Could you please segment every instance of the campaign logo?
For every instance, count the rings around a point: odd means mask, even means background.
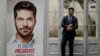
[[[35,50],[33,46],[34,45],[24,44],[18,44],[17,48],[15,50],[15,55],[18,56],[34,56],[34,50]]]

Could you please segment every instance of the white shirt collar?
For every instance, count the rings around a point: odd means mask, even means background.
[[[11,39],[12,40],[10,40],[12,44],[15,43],[21,43],[16,37],[16,34],[14,34]],[[34,43],[35,42],[35,38],[33,36],[32,39],[28,44]],[[22,43],[22,44],[23,44],[24,43]]]

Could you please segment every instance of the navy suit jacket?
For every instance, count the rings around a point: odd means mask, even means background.
[[[66,16],[64,16],[61,24],[61,27],[63,27],[62,35],[65,36],[63,35],[68,35],[69,34],[75,36],[76,36],[75,28],[76,30],[78,27],[78,22],[77,17],[73,16],[72,17],[71,24],[73,24],[72,29],[71,31],[67,31],[66,28],[66,27],[69,23],[68,22],[68,15]]]

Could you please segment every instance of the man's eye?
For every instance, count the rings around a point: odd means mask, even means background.
[[[29,18],[26,20],[33,20],[33,18]]]
[[[18,18],[18,20],[23,20],[23,18]]]

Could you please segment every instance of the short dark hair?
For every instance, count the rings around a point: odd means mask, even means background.
[[[74,8],[73,7],[69,7],[71,8],[68,8],[68,10],[73,10],[74,12]]]
[[[17,11],[22,10],[22,9],[29,10],[33,12],[33,16],[36,18],[37,9],[36,9],[35,5],[28,1],[21,1],[17,3],[14,8],[14,18],[18,17],[17,16]]]

